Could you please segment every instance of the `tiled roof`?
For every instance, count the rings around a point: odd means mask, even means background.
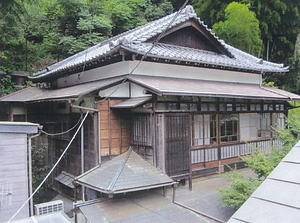
[[[210,66],[216,66],[226,68],[232,68],[248,70],[252,70],[260,72],[284,72],[285,68],[282,67],[282,65],[265,61],[258,58],[250,55],[239,50],[226,44],[226,45],[230,51],[234,56],[234,58],[231,58],[225,55],[209,51],[194,49],[186,47],[177,46],[166,44],[156,44],[152,49],[153,43],[140,43],[138,44],[131,44],[126,46],[127,50],[141,54],[146,54],[150,49],[152,50],[148,54],[148,56],[157,57],[164,59],[169,59],[187,62],[187,63],[204,64],[209,67]]]
[[[109,194],[114,194],[123,193],[161,187],[171,185],[174,183],[172,179],[161,171],[149,163],[141,157],[130,148],[128,151],[101,165],[97,166],[89,171],[75,178],[75,183],[79,184],[104,193]]]
[[[170,29],[191,19],[195,21],[200,25],[204,27],[208,35],[209,35],[216,40],[216,44],[218,44],[232,57],[220,55],[205,51],[197,50],[185,47],[179,47],[172,45],[164,45],[160,44],[153,49],[150,54],[159,58],[177,59],[180,60],[194,62],[210,66],[218,66],[260,72],[287,72],[288,68],[284,68],[282,64],[277,64],[264,61],[249,54],[241,51],[233,47],[228,45],[222,40],[215,36],[197,16],[192,6],[186,6],[179,14],[175,13],[149,23],[111,38],[55,64],[50,66],[45,70],[35,73],[32,79],[42,79],[70,69],[102,58],[108,55],[111,55],[117,52],[122,48],[133,51],[137,51],[143,54],[153,45],[150,43],[145,43],[145,42],[158,35],[164,32],[166,28]],[[177,17],[173,20],[173,19],[177,14]]]
[[[258,188],[233,216],[229,219],[228,223],[232,223],[253,222],[257,223],[270,222],[274,223],[289,222],[299,222],[300,216],[300,193],[299,195],[300,187],[300,142],[298,142]]]

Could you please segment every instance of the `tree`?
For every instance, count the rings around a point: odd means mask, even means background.
[[[271,61],[287,63],[287,59],[291,56],[294,49],[294,45],[297,36],[300,31],[300,18],[299,14],[300,10],[300,5],[298,1],[288,0],[273,0],[269,1],[251,0],[238,1],[250,5],[249,9],[255,13],[257,18],[259,21],[259,25],[264,46],[264,51],[263,58]],[[230,0],[218,1],[206,0],[193,0],[192,2],[196,9],[196,11],[200,18],[211,27],[216,23],[223,20],[225,17],[225,9],[232,1]]]
[[[12,80],[12,77],[9,75],[5,75],[0,81],[0,97],[3,96],[4,96],[13,92],[17,90]]]
[[[290,67],[290,73],[285,77],[286,79],[285,85],[284,87],[288,90],[299,94],[300,92],[300,34],[299,34],[296,41],[294,54],[290,59],[290,63],[289,61]]]
[[[225,22],[221,21],[213,25],[213,31],[221,38],[225,40],[225,42],[251,54],[260,55],[262,50],[262,40],[260,39],[260,35],[259,22],[256,17],[254,12],[249,11],[249,5],[241,4],[236,2],[232,2],[226,7],[225,12]]]

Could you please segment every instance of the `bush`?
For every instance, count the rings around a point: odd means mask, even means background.
[[[236,169],[235,169],[228,173],[222,174],[226,179],[230,181],[231,185],[231,187],[227,188],[223,188],[219,190],[220,195],[220,199],[222,202],[224,206],[233,207],[237,209],[243,204],[262,182],[261,180],[257,179],[246,178],[239,173]]]

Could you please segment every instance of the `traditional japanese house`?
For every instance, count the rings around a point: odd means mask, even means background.
[[[31,87],[1,98],[1,118],[12,120],[27,120],[43,124],[45,131],[53,133],[66,131],[75,125],[85,111],[91,112],[84,124],[84,132],[71,146],[56,172],[55,176],[61,186],[67,186],[72,189],[69,180],[107,160],[126,152],[130,146],[143,158],[174,179],[184,179],[195,176],[223,170],[225,164],[239,162],[239,156],[250,154],[255,147],[263,151],[282,146],[272,127],[283,128],[285,116],[289,107],[287,101],[300,100],[300,96],[286,91],[262,85],[263,74],[270,73],[287,76],[288,68],[280,64],[272,63],[253,56],[229,45],[214,35],[198,17],[190,5],[183,10],[111,38],[68,58],[50,66],[32,76],[31,80],[47,87]],[[62,135],[49,135],[49,159],[54,162],[69,142],[74,130]],[[84,144],[84,152],[81,156],[80,144]]]

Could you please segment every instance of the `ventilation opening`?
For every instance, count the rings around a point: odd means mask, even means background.
[[[64,211],[64,205],[62,200],[55,200],[57,201],[53,201],[39,204],[35,205],[35,214],[38,215],[42,215],[55,212]]]

